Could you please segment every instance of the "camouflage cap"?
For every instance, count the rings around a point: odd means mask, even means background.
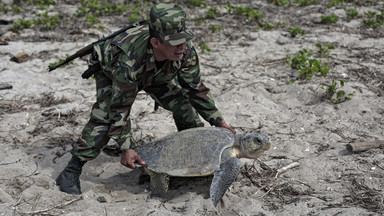
[[[149,26],[152,31],[169,44],[173,46],[181,44],[190,40],[194,37],[190,30],[186,29],[185,25],[186,15],[182,8],[175,4],[169,4],[161,3],[152,7],[150,13],[150,19]]]

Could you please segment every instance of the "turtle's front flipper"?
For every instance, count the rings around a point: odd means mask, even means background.
[[[229,158],[225,163],[221,164],[221,165],[219,169],[215,171],[213,180],[212,181],[210,189],[210,197],[212,201],[214,206],[216,207],[221,198],[223,197],[226,191],[232,183],[236,178],[239,172],[241,167],[241,163],[240,159],[236,158]]]
[[[167,199],[167,195],[169,184],[169,175],[162,173],[156,173],[148,169],[145,169],[145,171],[149,174],[150,178],[151,196],[160,197]]]

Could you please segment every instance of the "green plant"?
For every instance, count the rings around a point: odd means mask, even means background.
[[[292,57],[288,56],[287,57],[287,62],[289,66],[293,69],[298,69],[302,67],[310,56],[312,55],[312,52],[306,49],[302,49],[304,50],[300,50],[299,53]]]
[[[208,19],[215,19],[217,15],[218,17],[220,14],[219,10],[215,8],[209,8],[206,14],[205,18]]]
[[[103,28],[104,30],[104,25],[103,24],[99,24],[97,27],[97,28],[102,30]]]
[[[340,82],[332,81],[332,83],[331,84],[324,86],[319,87],[327,92],[325,92],[325,97],[329,99],[331,103],[336,104],[338,104],[344,102],[348,100],[351,100],[355,92],[347,94],[345,91],[339,89],[343,88],[346,80],[342,79],[338,81]]]
[[[52,5],[56,5],[56,3],[52,0],[27,0],[28,5],[29,4],[38,5],[43,5],[47,6]]]
[[[367,19],[364,19],[363,22],[367,25],[372,28],[376,28],[382,26],[384,21],[384,13],[378,14],[377,12],[373,11],[369,11],[364,14]]]
[[[97,15],[101,15],[103,14],[103,10],[101,6],[101,2],[97,0],[90,0],[84,1],[86,0],[81,0],[80,3],[82,7],[79,8],[81,12],[82,10],[86,15],[90,15],[86,13],[91,13]]]
[[[199,18],[195,18],[193,19],[196,24],[199,25],[200,25],[204,22],[203,19]]]
[[[327,3],[327,7],[330,8],[334,6],[341,5],[345,3],[345,1],[343,0],[332,0],[331,2]]]
[[[17,31],[27,28],[32,27],[30,26],[34,25],[34,21],[32,20],[27,20],[20,18],[19,17],[18,21],[13,24],[11,28],[12,30]]]
[[[335,47],[329,43],[324,44],[324,46],[318,43],[317,45],[316,43],[316,47],[320,48],[319,49],[318,53],[323,56],[328,58],[332,57],[330,55],[330,50],[331,50],[335,49]]]
[[[282,26],[286,26],[290,23],[287,21],[279,21],[274,25],[277,27]]]
[[[136,22],[140,20],[140,16],[136,14],[131,14],[128,18],[128,20],[131,24],[132,23]]]
[[[206,4],[203,0],[188,0],[187,3],[189,6],[193,8],[193,7],[197,7],[201,6],[205,7],[207,6],[207,2]]]
[[[260,23],[261,27],[265,30],[272,30],[274,26],[264,21],[260,21]]]
[[[286,5],[290,6],[291,4],[291,0],[268,0],[268,2],[273,3],[279,6],[283,6]]]
[[[129,22],[132,23],[139,21],[141,17],[141,14],[132,6],[130,6],[132,12],[128,17]]]
[[[301,74],[300,75],[299,79],[305,79],[313,77],[313,75],[326,77],[328,72],[329,72],[330,68],[328,67],[328,63],[322,63],[322,61],[317,59],[308,59],[307,62],[304,67],[301,68],[297,71]]]
[[[203,42],[198,45],[202,50],[204,52],[205,51],[209,52],[212,50]]]
[[[31,4],[36,6],[41,9],[45,9],[49,7],[51,5],[56,5],[56,3],[52,0],[29,0],[29,1]]]
[[[6,6],[2,6],[2,9],[1,9],[4,13],[5,14],[6,14],[12,10],[10,8]]]
[[[302,49],[304,50],[300,50],[298,54],[292,57],[291,56],[287,56],[287,62],[289,66],[293,69],[297,69],[300,75],[295,79],[297,80],[301,80],[308,79],[313,77],[314,76],[312,75],[326,77],[330,69],[328,66],[328,63],[324,63],[320,60],[318,59],[312,58],[312,52],[306,49]]]
[[[326,16],[321,16],[321,23],[326,24],[336,23],[338,21],[339,17],[333,14]]]
[[[60,16],[58,15],[49,16],[48,13],[48,11],[43,12],[45,13],[41,13],[37,15],[39,17],[34,20],[34,24],[40,24],[44,26],[44,28],[49,29],[53,29],[57,27],[58,25],[58,21],[60,20]]]
[[[25,20],[21,18],[19,18],[19,20],[12,25],[12,30],[19,31],[23,29],[28,28],[32,26],[41,26],[46,29],[52,29],[57,28],[61,19],[60,15],[48,15],[48,11],[45,11],[45,12],[37,14],[37,18],[33,20]],[[63,23],[65,23],[68,21],[64,20]]]
[[[346,18],[348,22],[353,19],[357,17],[358,16],[358,12],[356,8],[350,9],[344,8],[344,10],[346,13]]]
[[[377,26],[376,21],[372,19],[366,19],[368,20],[363,20],[363,24],[364,23],[368,26],[372,28],[376,28]]]
[[[302,7],[305,6],[311,5],[313,4],[317,4],[321,3],[317,0],[294,0],[292,1]]]
[[[212,33],[219,32],[221,31],[221,27],[220,26],[210,25],[210,31],[211,29]]]
[[[128,18],[129,22],[131,22],[131,23],[139,21],[142,17],[146,17],[145,16],[142,11],[141,11],[139,7],[129,6],[131,12],[129,17]]]
[[[21,13],[22,9],[18,6],[19,5],[13,4],[13,8],[12,6],[13,10],[13,12],[16,13]]]
[[[95,24],[101,22],[99,21],[101,20],[96,17],[90,14],[87,14],[86,17],[87,22],[91,24],[91,26],[94,26]]]
[[[260,21],[264,16],[262,12],[258,10],[254,9],[244,6],[235,6],[228,3],[226,6],[229,12],[235,14],[235,15],[244,16],[248,18],[248,21]]]
[[[114,14],[125,14],[128,9],[128,5],[124,5],[112,4],[105,0],[80,0],[80,7],[78,7],[76,16],[83,16],[91,14],[91,15],[96,16]],[[134,13],[138,13],[140,14],[139,8],[131,5],[130,10]]]
[[[367,11],[367,13],[366,11],[364,15],[369,19],[372,19],[376,16],[377,12],[375,11]]]
[[[300,34],[301,35],[305,35],[305,32],[298,26],[294,26],[296,27],[291,27],[289,28],[289,32],[290,32],[292,37],[295,37]]]
[[[381,23],[381,26],[383,24],[384,20],[384,12],[381,12],[381,14],[377,14],[376,17],[376,22]]]
[[[315,4],[319,4],[321,2],[317,0],[268,0],[268,2],[273,3],[279,6],[283,6],[286,5],[291,6],[293,3],[296,4],[301,7]]]

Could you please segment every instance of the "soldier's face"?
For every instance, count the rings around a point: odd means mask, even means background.
[[[153,44],[151,45],[153,45],[155,57],[157,61],[161,61],[165,60],[176,61],[182,58],[183,56],[184,50],[185,52],[186,43],[183,43],[179,45],[173,46],[172,46],[165,42],[161,43],[161,42],[157,40],[157,43]]]

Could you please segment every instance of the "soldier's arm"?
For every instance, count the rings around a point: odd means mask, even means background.
[[[190,101],[193,106],[202,117],[212,125],[218,126],[217,125],[224,120],[223,119],[222,115],[217,108],[210,92],[210,89],[205,86],[201,79],[200,72],[199,60],[196,51],[192,45],[188,42],[186,52],[180,73],[178,73],[178,77],[180,85],[189,91]]]
[[[131,108],[135,99],[137,95],[138,89],[138,83],[127,80],[125,74],[130,68],[125,65],[121,61],[119,64],[114,70],[113,75],[112,91],[113,93],[110,104],[111,126],[108,135],[113,139],[119,144],[121,150],[126,150],[131,148],[134,141],[132,137],[131,126],[130,118],[129,117]]]

